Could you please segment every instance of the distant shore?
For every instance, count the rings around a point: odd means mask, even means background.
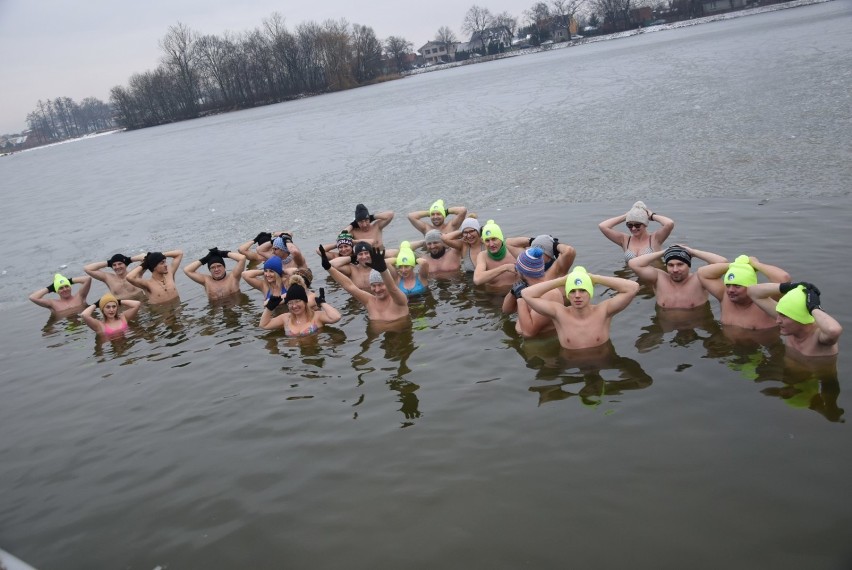
[[[546,51],[571,47],[580,45],[629,37],[641,34],[680,28],[759,14],[769,12],[828,2],[833,0],[791,0],[793,1],[752,8],[675,22],[639,28],[610,34],[587,37],[542,46],[526,48],[503,53],[478,57],[463,61],[438,64],[425,68],[419,68],[401,74],[407,76],[443,70],[456,67]]]

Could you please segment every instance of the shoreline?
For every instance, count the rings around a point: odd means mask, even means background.
[[[550,44],[545,47],[533,47],[496,54],[483,56],[463,61],[438,64],[425,68],[420,68],[401,73],[403,77],[444,70],[466,65],[489,62],[496,60],[577,46],[604,41],[609,41],[633,36],[646,33],[651,33],[732,19],[805,6],[829,2],[833,0],[792,0],[787,2],[729,12],[652,26],[608,34],[582,38],[563,42]]]

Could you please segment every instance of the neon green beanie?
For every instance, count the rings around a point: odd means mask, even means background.
[[[396,261],[396,266],[416,266],[416,259],[413,251],[408,241],[403,241],[400,246],[400,249]]]
[[[781,314],[801,324],[810,324],[815,321],[814,317],[808,312],[806,305],[806,295],[804,286],[801,285],[789,291],[781,297],[776,306],[776,311]]]
[[[443,200],[439,199],[432,204],[429,210],[429,214],[439,213],[446,218],[447,212]]]
[[[66,277],[62,275],[57,273],[54,278],[53,285],[54,283],[54,290],[58,292],[59,289],[64,286],[71,286],[70,280]]]
[[[488,220],[486,224],[482,228],[481,234],[483,243],[489,238],[498,238],[501,242],[505,240],[502,232],[499,226],[492,220]]]
[[[757,283],[757,275],[755,270],[751,265],[747,255],[740,255],[730,265],[724,277],[724,283],[727,285],[737,285],[747,287]]]
[[[581,266],[577,266],[572,272],[567,275],[565,286],[566,295],[570,294],[571,290],[580,289],[587,291],[590,296],[590,300],[594,295],[594,285],[590,276],[585,268]]]

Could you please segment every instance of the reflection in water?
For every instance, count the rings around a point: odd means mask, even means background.
[[[579,350],[562,349],[555,335],[546,339],[529,340],[516,347],[525,359],[528,367],[537,370],[537,379],[550,381],[557,380],[557,384],[530,387],[529,391],[539,394],[539,405],[547,402],[577,397],[583,405],[596,407],[605,402],[605,396],[621,395],[625,391],[644,389],[652,384],[652,379],[635,360],[617,355],[611,341],[597,347]]]
[[[659,347],[665,339],[667,333],[675,333],[670,342],[670,346],[687,347],[697,341],[702,341],[709,354],[713,336],[720,334],[720,325],[715,321],[709,302],[701,306],[689,309],[667,309],[656,305],[655,313],[651,318],[651,324],[642,328],[642,332],[634,344],[640,353],[647,353]]]
[[[402,322],[390,323],[369,322],[367,326],[367,336],[361,344],[361,350],[352,358],[352,365],[356,372],[359,386],[366,381],[365,377],[377,371],[389,374],[387,384],[390,389],[399,393],[398,401],[401,405],[400,409],[405,419],[401,427],[407,427],[414,424],[413,420],[420,417],[419,400],[415,394],[420,386],[404,378],[411,370],[408,365],[408,360],[415,350],[412,324],[409,319]],[[378,348],[383,350],[384,355],[371,357],[369,353],[378,339]],[[393,363],[391,367],[376,368],[374,363],[383,364]],[[356,405],[364,401],[362,395]]]
[[[783,359],[783,369],[780,381],[782,385],[763,389],[762,393],[768,396],[779,397],[792,407],[813,410],[832,422],[846,422],[843,417],[844,410],[836,405],[840,390],[837,372],[837,357],[813,358],[796,358],[788,352]],[[775,378],[761,378],[760,381],[772,380],[779,381]]]

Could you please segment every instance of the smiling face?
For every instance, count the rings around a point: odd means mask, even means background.
[[[371,261],[370,251],[365,250],[361,250],[363,251],[359,251],[356,258],[359,264],[364,265]]]
[[[477,231],[472,228],[467,228],[462,231],[462,235],[463,241],[469,245],[473,245],[480,240],[480,235]]]
[[[643,234],[645,230],[645,225],[637,222],[627,222],[626,225],[628,230],[632,236],[638,236]]]
[[[397,270],[398,274],[404,279],[409,277],[413,272],[413,267],[409,265],[398,265]]]
[[[426,247],[430,254],[437,256],[441,254],[445,250],[445,245],[440,241],[433,241],[426,244]]]
[[[683,282],[689,275],[690,267],[684,262],[677,260],[672,260],[666,263],[666,269],[673,282]]]
[[[388,296],[387,292],[387,288],[384,282],[377,282],[373,283],[370,283],[370,290],[373,295],[378,299],[383,299]]]
[[[72,298],[72,289],[71,285],[63,285],[56,291],[59,295],[62,300],[68,300]]]
[[[114,261],[111,266],[112,269],[115,274],[120,277],[124,276],[126,273],[126,266],[124,262],[120,261]]]
[[[270,269],[264,269],[264,277],[267,282],[271,284],[276,282],[276,280],[279,276],[276,272]]]
[[[302,300],[299,299],[295,300],[291,300],[287,302],[287,306],[291,316],[297,317],[302,315],[305,313],[306,303]]]
[[[347,257],[351,256],[353,249],[352,245],[348,243],[339,243],[337,247],[338,254],[342,257]]]
[[[728,284],[726,286],[726,295],[731,302],[742,305],[749,304],[751,301],[748,295],[747,289],[748,288],[740,285]]]
[[[445,219],[444,215],[438,212],[434,212],[430,214],[430,221],[436,228],[440,228],[443,224]]]

